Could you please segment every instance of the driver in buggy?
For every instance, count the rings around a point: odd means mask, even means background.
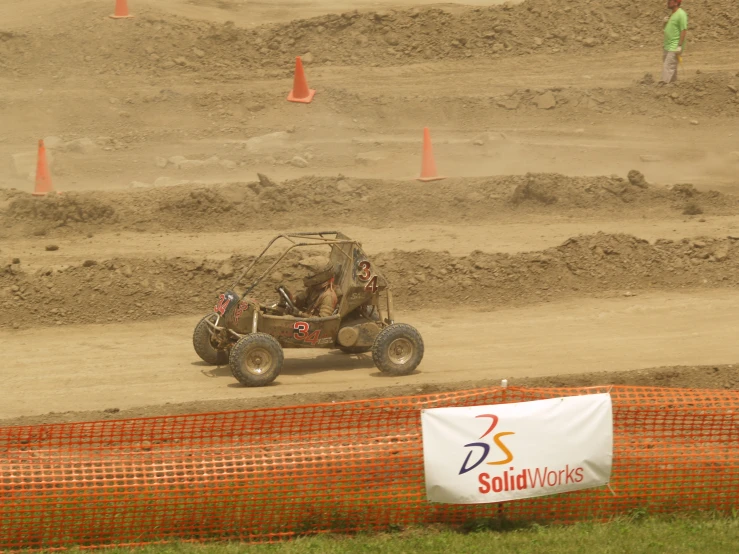
[[[299,312],[291,315],[302,317],[328,317],[334,314],[338,301],[338,297],[333,287],[335,275],[334,265],[328,257],[319,256],[304,260],[300,263],[311,271],[303,280],[306,289],[295,296],[294,303]]]

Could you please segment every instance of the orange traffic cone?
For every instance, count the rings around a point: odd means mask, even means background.
[[[39,140],[37,166],[35,184],[34,196],[43,196],[51,192],[53,188],[49,169],[47,163],[45,146],[43,140]]]
[[[296,57],[296,63],[293,88],[287,99],[292,102],[307,103],[311,102],[315,94],[316,90],[309,89],[304,72],[301,57]]]
[[[129,14],[129,12],[127,4],[127,0],[116,0],[115,11],[114,15],[109,16],[112,18],[117,19],[132,18],[133,16]]]
[[[429,128],[424,128],[422,161],[421,175],[418,180],[425,182],[444,179],[445,178],[438,175],[434,158]]]

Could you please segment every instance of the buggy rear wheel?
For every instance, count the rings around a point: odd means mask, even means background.
[[[424,344],[420,334],[414,327],[406,324],[392,324],[381,331],[375,340],[372,350],[373,360],[376,366],[384,373],[397,376],[410,374],[415,370],[422,360],[424,352]]]
[[[241,338],[231,350],[229,361],[229,366],[234,377],[245,386],[256,387],[268,385],[277,378],[281,371],[284,359],[283,349],[274,337],[264,333],[254,333]]]
[[[213,316],[209,315],[201,319],[195,328],[193,335],[193,345],[196,352],[201,359],[208,364],[221,366],[227,364],[229,360],[229,354],[227,350],[218,349],[213,340],[211,328],[206,321]]]

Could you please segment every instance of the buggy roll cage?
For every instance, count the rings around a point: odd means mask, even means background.
[[[306,232],[281,234],[272,239],[262,251],[232,284],[231,289],[235,290],[239,283],[249,275],[257,264],[277,241],[283,239],[291,243],[285,252],[248,286],[242,296],[246,296],[259,285],[262,280],[294,249],[303,247],[353,245],[361,249],[361,245],[358,241],[350,239],[340,231],[322,231],[318,232]],[[392,322],[392,315],[393,309],[392,296],[388,287],[387,292],[387,302],[388,322]],[[352,256],[342,249],[336,249],[351,262]],[[387,288],[389,284],[385,278],[381,277]]]
[[[264,249],[241,274],[231,287],[233,289],[251,272],[254,267],[273,245],[280,239],[284,239],[293,244],[287,250],[248,287],[243,296],[247,295],[289,254],[294,248],[314,246],[340,244],[358,244],[358,242],[350,239],[338,239],[339,235],[344,236],[336,231],[326,231],[322,232],[313,232],[281,234],[272,239]],[[309,240],[309,242],[297,242],[293,239],[298,239]],[[334,235],[333,239],[324,237],[324,235]]]

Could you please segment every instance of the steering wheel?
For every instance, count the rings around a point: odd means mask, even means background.
[[[285,302],[290,311],[295,313],[299,312],[299,311],[291,299],[291,295],[287,289],[284,285],[280,285],[275,289],[280,295]]]

